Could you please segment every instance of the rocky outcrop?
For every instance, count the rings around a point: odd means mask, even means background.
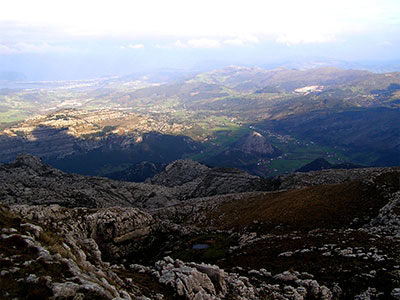
[[[299,172],[281,175],[276,178],[281,182],[279,189],[297,189],[309,186],[332,184],[337,184],[352,181],[364,181],[373,183],[375,178],[385,173],[394,172],[400,172],[400,168],[396,167],[390,168],[377,167],[377,168],[342,169],[335,170],[331,169],[318,171],[313,171],[305,173]]]
[[[148,214],[136,208],[128,208],[115,207],[107,209],[102,209],[93,214],[87,216],[85,221],[89,224],[90,230],[90,237],[96,241],[102,251],[102,253],[106,258],[114,260],[129,255],[129,254],[139,250],[144,239],[150,236],[155,231],[157,227],[152,217]]]
[[[0,276],[0,298],[7,299],[18,297],[22,299],[65,299],[70,297],[74,299],[87,299],[91,297],[98,299],[111,299],[115,298],[131,300],[135,295],[133,285],[128,292],[123,288],[124,282],[109,268],[109,264],[102,261],[101,253],[97,244],[93,239],[87,238],[85,231],[85,223],[81,222],[77,223],[77,212],[57,206],[47,207],[14,207],[11,211],[8,207],[0,206],[0,216],[2,227],[0,238],[0,262],[1,267]],[[14,220],[17,216],[23,219]],[[75,220],[70,218],[75,216]]]
[[[190,300],[217,300],[231,298],[242,300],[271,299],[294,299],[298,300],[313,299],[329,300],[340,299],[342,292],[339,286],[335,285],[330,289],[324,285],[320,285],[316,280],[312,279],[314,275],[292,271],[287,271],[277,274],[272,279],[274,284],[266,284],[265,280],[271,281],[271,274],[264,269],[258,270],[250,270],[247,276],[226,272],[215,265],[192,263],[185,263],[178,259],[175,260],[170,257],[166,257],[155,263],[155,267],[145,267],[138,265],[131,265],[130,267],[141,272],[145,272],[153,276],[157,277],[159,282],[174,289],[178,295]]]
[[[217,195],[256,191],[267,191],[276,190],[280,183],[276,180],[272,179],[262,178],[247,173],[234,168],[220,167],[211,168],[197,162],[189,160],[178,160],[168,165],[164,171],[145,182],[162,185],[169,187],[175,186],[179,191],[182,200]]]
[[[189,198],[194,198],[207,196],[229,194],[257,191],[269,191],[276,190],[280,183],[273,179],[261,178],[233,168],[213,168],[208,172],[195,180],[184,185],[181,187],[192,191]]]
[[[91,177],[74,174],[67,174],[44,164],[37,158],[27,155],[20,155],[13,164],[0,165],[0,198],[4,204],[58,204],[69,207],[90,207],[94,208],[116,206],[153,206],[177,203],[175,192],[165,187],[155,186],[138,183],[132,183],[120,182],[98,177]]]
[[[29,297],[57,299],[94,299],[211,299],[215,300],[230,299],[358,299],[379,298],[396,299],[400,280],[399,245],[399,168],[380,168],[349,170],[330,170],[282,176],[278,182],[282,187],[299,189],[305,186],[324,184],[320,187],[270,192],[241,192],[250,189],[256,189],[269,182],[234,169],[201,167],[204,173],[191,176],[192,180],[173,187],[147,184],[129,183],[65,173],[45,165],[39,159],[23,154],[12,164],[0,165],[0,201],[11,205],[0,205],[0,298],[22,298],[29,285]],[[332,185],[324,185],[348,180],[358,181]],[[206,245],[199,250],[195,245]]]
[[[335,282],[321,283],[313,274],[291,270],[273,274],[264,268],[254,269],[233,268],[229,272],[216,265],[183,261],[166,257],[149,266],[136,264],[110,265],[107,260],[119,261],[130,253],[140,250],[146,237],[153,236],[163,223],[136,208],[124,208],[118,207],[97,209],[77,208],[71,209],[56,205],[46,206],[17,205],[10,207],[0,206],[0,221],[3,225],[0,237],[0,284],[7,283],[0,291],[0,296],[5,298],[18,297],[27,285],[42,296],[54,299],[78,295],[82,299],[93,297],[100,299],[146,299],[138,296],[149,293],[142,289],[148,285],[154,286],[158,284],[165,287],[164,293],[170,293],[167,299],[209,300],[232,299],[318,299],[323,300],[344,299],[342,288]],[[352,260],[364,253],[369,262],[391,263],[392,259],[384,255],[377,249],[370,255],[371,249],[363,249],[359,247],[342,249],[339,245],[330,244],[320,248],[285,252],[286,259],[314,251],[322,251],[325,258],[340,256],[342,260]],[[385,294],[375,288],[368,288],[353,299],[368,299],[368,297],[380,297]],[[351,230],[345,230],[340,234],[342,243]],[[321,232],[308,233],[308,238],[321,237]],[[251,243],[249,239],[255,238],[241,234],[248,247]],[[393,288],[389,291],[396,300],[398,289]],[[161,299],[167,295],[157,292],[155,299]],[[377,271],[371,271],[368,278],[376,275]],[[384,211],[396,207],[390,204]],[[275,238],[271,235],[267,235],[268,241]],[[141,275],[146,281],[146,286],[141,280]],[[251,247],[258,247],[255,241]],[[285,241],[284,235],[278,238]],[[19,259],[22,254],[24,261]]]
[[[105,209],[100,209],[93,211],[85,208],[75,209],[70,209],[62,207],[58,205],[42,206],[17,205],[11,207],[11,211],[28,219],[36,221],[46,226],[51,226],[64,235],[69,239],[82,241],[94,253],[98,252],[97,246],[101,251],[101,255],[94,255],[99,260],[101,256],[105,257],[109,260],[115,260],[140,250],[143,240],[151,235],[158,229],[158,225],[150,215],[136,208],[124,207],[113,207]],[[95,248],[90,246],[95,242]]]
[[[153,184],[114,181],[106,178],[92,177],[75,174],[68,174],[44,164],[38,158],[28,155],[19,155],[13,164],[0,165],[0,198],[3,204],[58,204],[69,207],[90,207],[95,208],[115,206],[150,208],[167,206],[176,204],[183,200],[200,197],[215,195],[237,193],[256,190],[268,190],[277,188],[277,181],[259,178],[237,170],[228,168],[220,168],[210,169],[203,165],[189,161],[178,161],[172,164],[166,172],[172,172],[172,175],[160,175],[158,181],[171,185],[187,182],[181,185],[171,187]],[[186,168],[181,166],[194,166],[188,176],[184,176]],[[174,180],[173,174],[178,176]]]
[[[388,236],[394,237],[400,239],[400,192],[396,192],[390,196],[388,203],[380,209],[378,216],[371,220],[369,224],[363,227],[371,232]]]
[[[169,165],[166,171],[156,176],[154,182],[177,186],[171,187],[153,184],[114,181],[104,178],[65,173],[44,164],[39,159],[29,155],[21,155],[11,164],[0,165],[0,200],[6,204],[58,204],[69,207],[90,207],[94,208],[116,206],[151,208],[173,205],[185,200],[217,195],[259,191],[273,191],[279,189],[297,189],[309,186],[339,183],[358,180],[373,184],[374,180],[381,175],[391,172],[398,172],[399,168],[376,168],[345,170],[327,170],[304,173],[296,173],[280,176],[276,179],[260,178],[232,168],[209,168],[196,162],[188,161],[178,161]]]
[[[169,187],[179,186],[194,180],[199,177],[207,173],[211,169],[206,166],[197,162],[190,160],[179,160],[167,165],[164,171],[145,181],[147,183],[161,185]]]

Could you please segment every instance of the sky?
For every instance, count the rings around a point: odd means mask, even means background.
[[[18,72],[33,80],[74,79],[126,74],[164,68],[189,69],[204,69],[233,64],[243,65],[274,66],[289,62],[326,61],[335,62],[370,63],[400,61],[400,0],[304,0],[300,1],[280,0],[248,0],[244,1],[210,0],[197,1],[187,0],[141,0],[115,0],[111,1],[73,0],[2,0],[0,12],[0,72]]]

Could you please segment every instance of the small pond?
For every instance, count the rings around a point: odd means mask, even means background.
[[[192,249],[196,250],[200,250],[209,248],[211,246],[207,244],[193,244],[192,247]]]

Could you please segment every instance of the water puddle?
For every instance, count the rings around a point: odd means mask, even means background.
[[[200,250],[209,248],[211,246],[207,244],[193,244],[192,249],[196,250]]]

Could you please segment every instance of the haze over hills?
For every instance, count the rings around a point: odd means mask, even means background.
[[[267,70],[259,68],[230,66],[218,70],[187,76],[180,79],[167,75],[160,77],[127,77],[57,83],[47,83],[40,89],[2,90],[1,101],[3,126],[0,156],[2,162],[10,162],[20,153],[31,153],[42,157],[46,161],[67,171],[95,175],[105,175],[121,171],[143,161],[154,163],[167,163],[185,156],[212,165],[237,167],[261,176],[270,176],[295,170],[317,158],[323,157],[332,163],[346,162],[368,166],[386,166],[399,165],[400,73],[390,73],[378,74],[365,71],[324,68],[305,70],[297,70],[282,68]],[[161,78],[168,82],[156,82]]]

